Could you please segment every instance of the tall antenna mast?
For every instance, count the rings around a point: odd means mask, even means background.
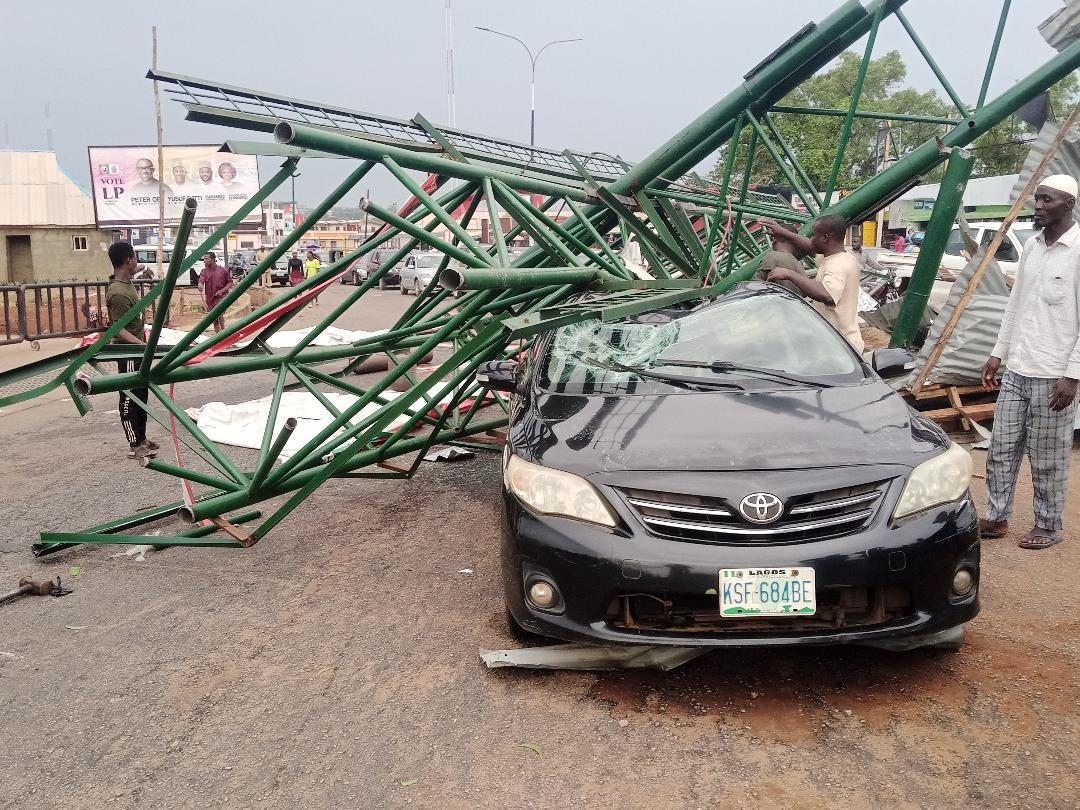
[[[447,91],[449,124],[452,128],[456,126],[456,108],[454,82],[453,46],[452,23],[452,13],[451,0],[446,0],[445,7],[446,47],[447,71]]]

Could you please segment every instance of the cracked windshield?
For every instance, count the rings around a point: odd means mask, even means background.
[[[565,327],[555,332],[540,381],[542,388],[558,393],[661,393],[676,388],[753,389],[846,383],[862,379],[861,368],[844,342],[820,317],[801,303],[778,296],[750,296],[692,309],[648,313],[609,323],[590,321]]]

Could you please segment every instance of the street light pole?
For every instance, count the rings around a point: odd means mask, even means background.
[[[551,41],[542,46],[535,55],[524,41],[512,35],[477,25],[476,29],[511,39],[521,44],[526,51],[530,60],[531,68],[530,93],[530,146],[535,146],[535,116],[536,112],[535,97],[535,85],[536,65],[539,58],[545,49],[553,45],[582,41],[582,38],[575,38]]]

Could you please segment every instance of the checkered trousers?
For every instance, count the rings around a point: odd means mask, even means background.
[[[1014,492],[1023,453],[1026,449],[1030,461],[1034,494],[1034,510],[1037,526],[1060,531],[1065,503],[1067,477],[1073,441],[1074,422],[1077,405],[1075,401],[1061,411],[1051,411],[1048,399],[1055,379],[1026,377],[1007,370],[1003,377],[995,411],[993,430],[987,461],[988,520],[1007,520],[1012,512]]]

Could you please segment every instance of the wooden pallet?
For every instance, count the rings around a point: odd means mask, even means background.
[[[980,386],[955,386],[935,385],[925,387],[916,395],[909,392],[902,392],[906,399],[925,416],[943,427],[952,427],[957,426],[966,431],[975,431],[982,437],[987,429],[977,425],[978,421],[993,420],[996,406],[996,393],[987,391]],[[986,401],[991,395],[995,399]],[[972,402],[975,398],[983,401]],[[934,400],[944,400],[943,404]]]

